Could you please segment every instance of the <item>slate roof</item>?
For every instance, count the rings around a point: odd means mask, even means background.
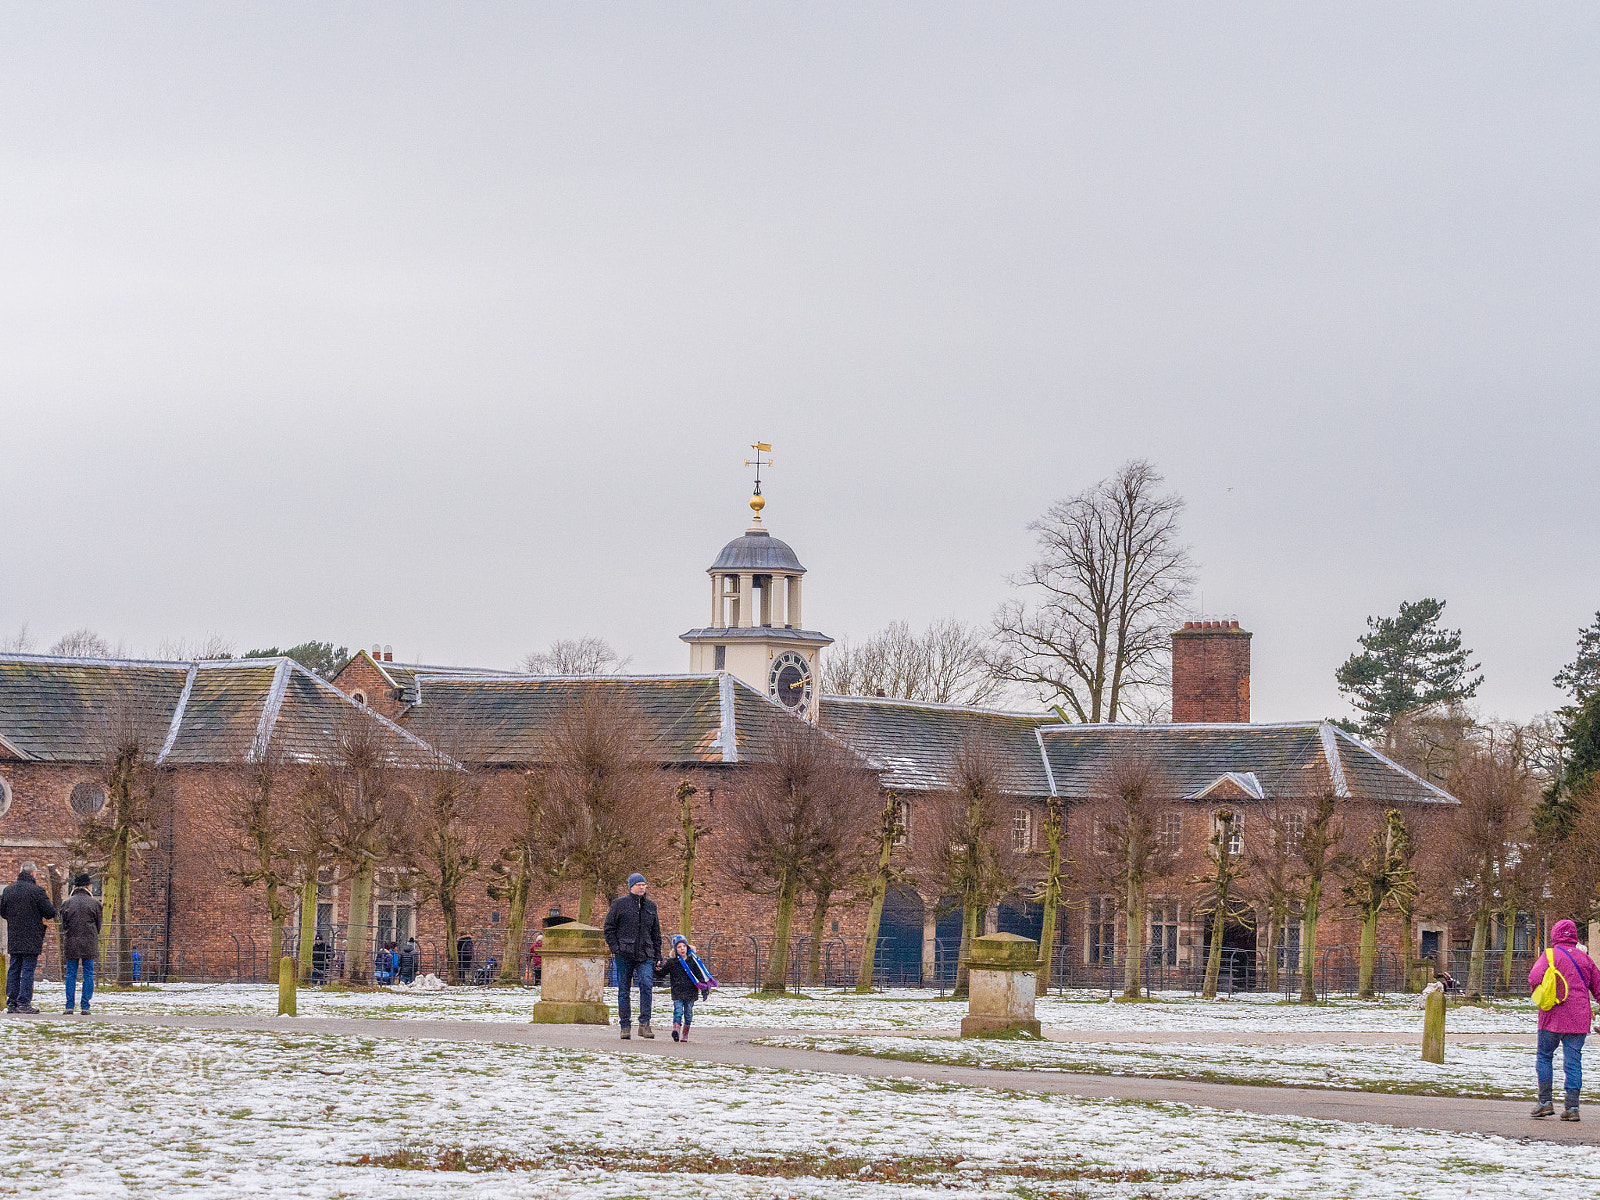
[[[1327,722],[1302,724],[1054,725],[1039,731],[1057,794],[1072,801],[1092,798],[1097,780],[1113,756],[1132,751],[1154,756],[1179,794],[1196,796],[1227,774],[1252,775],[1266,795],[1319,795],[1330,785],[1338,796],[1363,798],[1382,803],[1417,802],[1454,803],[1453,798]]]
[[[242,760],[268,741],[294,759],[318,758],[332,751],[341,723],[354,717],[377,721],[390,733],[397,757],[420,757],[427,749],[411,735],[351,699],[289,658],[179,662],[79,659],[32,655],[0,655],[0,739],[15,757],[42,762],[85,762],[99,759],[106,718],[120,703],[134,706],[161,761],[172,764],[228,763]]]
[[[951,756],[964,737],[975,735],[989,740],[1005,761],[1008,792],[1040,798],[1052,794],[1036,731],[1060,719],[1053,715],[1008,712],[892,699],[824,695],[820,702],[819,726],[866,756],[881,771],[885,787],[915,791],[935,790],[947,785]]]
[[[416,702],[400,717],[401,724],[425,736],[430,720],[460,721],[471,730],[475,755],[488,762],[506,764],[538,761],[542,754],[544,732],[561,711],[591,688],[623,689],[649,726],[663,763],[723,763],[760,758],[766,737],[776,722],[794,719],[775,702],[726,673],[673,676],[607,676],[591,677],[436,675],[418,672],[412,681]]]

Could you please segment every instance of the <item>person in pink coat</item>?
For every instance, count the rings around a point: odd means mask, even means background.
[[[1566,986],[1559,992],[1566,998],[1550,1009],[1540,1011],[1536,1066],[1540,1100],[1531,1115],[1536,1118],[1553,1115],[1553,1058],[1558,1043],[1563,1049],[1565,1103],[1562,1120],[1579,1120],[1579,1099],[1582,1083],[1581,1058],[1583,1045],[1594,1021],[1591,996],[1600,1000],[1600,969],[1577,944],[1577,928],[1573,920],[1559,920],[1550,933],[1555,969],[1561,974]],[[1541,953],[1529,974],[1530,990],[1538,986],[1550,968],[1550,953]]]

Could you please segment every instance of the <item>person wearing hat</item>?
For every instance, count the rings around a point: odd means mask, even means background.
[[[60,910],[61,929],[64,937],[64,973],[67,1013],[74,1013],[75,997],[80,970],[82,979],[81,1012],[88,1015],[94,984],[94,973],[103,920],[102,905],[90,892],[91,876],[80,873],[75,877],[71,894]]]
[[[642,1038],[652,1039],[654,1035],[650,1027],[654,965],[661,953],[662,939],[656,905],[646,896],[647,886],[645,875],[636,872],[630,876],[628,892],[613,901],[604,922],[604,937],[615,961],[618,989],[618,1012],[622,1040],[631,1039],[631,985],[637,980],[639,992],[639,1031]]]

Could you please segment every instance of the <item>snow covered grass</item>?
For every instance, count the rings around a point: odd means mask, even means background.
[[[1040,998],[1036,1014],[1046,1026],[1070,1030],[1161,1031],[1235,1033],[1306,1032],[1388,1032],[1419,1039],[1422,1017],[1413,997],[1392,996],[1373,1001],[1342,1000],[1314,1006],[1284,1003],[1276,996],[1243,995],[1208,1002],[1182,994],[1166,994],[1153,1004],[1110,1004],[1102,991]],[[940,998],[934,990],[896,989],[865,997],[822,990],[792,999],[764,1000],[742,990],[721,988],[697,1006],[696,1020],[704,1026],[838,1030],[861,1029],[955,1032],[965,1011],[965,1003]],[[393,989],[356,993],[304,987],[299,993],[299,1012],[304,1016],[524,1021],[540,996],[536,988],[448,988],[434,993]],[[126,992],[96,992],[95,1005],[105,1012],[271,1015],[276,1012],[277,987],[265,985],[173,985]],[[1447,1025],[1451,1034],[1529,1033],[1536,1027],[1531,1001],[1450,1009]],[[41,999],[50,1000],[50,990],[41,986]]]
[[[1449,1042],[1444,1065],[1422,1062],[1417,1045],[1340,1045],[1105,1044],[917,1037],[784,1035],[756,1039],[762,1044],[867,1056],[903,1061],[1013,1070],[1052,1071],[1258,1085],[1295,1086],[1426,1095],[1492,1098],[1531,1098],[1534,1094],[1534,1051],[1532,1046],[1473,1045],[1469,1042]]]
[[[895,1200],[936,1196],[1238,1198],[1326,1196],[1376,1198],[1569,1197],[1574,1182],[1600,1171],[1600,1147],[1528,1145],[1499,1138],[1214,1111],[1170,1104],[1081,1100],[934,1084],[713,1065],[650,1057],[408,1039],[378,1040],[307,1033],[185,1030],[14,1020],[0,1025],[9,1085],[0,1096],[0,1195],[102,1198],[287,1196],[358,1200],[425,1197],[801,1197],[818,1200]]]

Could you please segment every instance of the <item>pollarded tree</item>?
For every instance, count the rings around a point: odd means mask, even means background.
[[[668,838],[668,848],[677,855],[679,862],[679,920],[677,932],[692,943],[693,903],[696,891],[696,865],[699,838],[710,832],[709,828],[698,824],[693,810],[693,799],[698,790],[686,779],[681,779],[676,786],[674,796],[677,805],[678,827]]]
[[[1059,501],[1029,527],[1036,534],[1040,557],[1014,581],[1023,597],[1002,607],[994,619],[996,647],[990,655],[991,671],[997,678],[1027,687],[1046,702],[1065,704],[1082,722],[1116,722],[1123,709],[1159,684],[1170,661],[1170,636],[1192,585],[1193,565],[1178,528],[1185,501],[1161,490],[1165,479],[1150,463],[1137,460],[1125,464],[1115,475],[1074,496]]]
[[[871,993],[875,970],[876,952],[884,904],[889,888],[896,878],[893,862],[894,849],[906,835],[905,813],[903,803],[895,793],[886,791],[883,795],[876,828],[872,872],[867,882],[868,918],[856,989],[859,994]]]
[[[1211,930],[1210,945],[1201,998],[1214,999],[1217,993],[1226,927],[1229,921],[1237,918],[1243,911],[1236,901],[1235,888],[1245,868],[1242,856],[1240,816],[1231,809],[1218,809],[1213,816],[1213,830],[1207,850],[1208,871],[1190,881],[1203,887],[1204,902],[1211,910]]]
[[[269,923],[269,979],[277,979],[285,923],[293,911],[292,902],[297,884],[297,863],[291,847],[294,787],[281,750],[271,744],[254,747],[244,759],[229,765],[221,785],[221,858],[224,878],[246,889],[262,887]]]
[[[1316,1003],[1315,973],[1318,925],[1324,888],[1335,879],[1345,860],[1345,829],[1336,809],[1338,798],[1330,783],[1318,794],[1307,797],[1307,816],[1298,845],[1298,855],[1303,884],[1303,924],[1301,944],[1301,1003]]]
[[[962,921],[955,996],[967,996],[969,952],[986,909],[1017,890],[1021,864],[1012,843],[1003,761],[993,744],[981,736],[965,736],[956,746],[950,758],[947,786],[929,794],[918,810],[918,835],[914,845],[919,879],[960,901]]]
[[[1034,897],[1043,907],[1037,986],[1041,994],[1052,984],[1053,954],[1059,910],[1062,904],[1067,865],[1063,860],[1062,850],[1065,830],[1064,805],[1058,797],[1047,800],[1043,831],[1046,847],[1045,867]]]
[[[1474,697],[1483,680],[1476,663],[1468,665],[1473,653],[1463,646],[1461,631],[1439,628],[1445,602],[1426,597],[1416,602],[1403,602],[1396,617],[1368,618],[1368,632],[1358,639],[1361,650],[1353,655],[1335,672],[1339,690],[1347,695],[1360,716],[1359,730],[1368,736],[1389,741],[1398,718],[1419,709],[1456,704]]]
[[[662,860],[673,815],[673,784],[660,765],[660,752],[648,721],[621,688],[598,683],[585,685],[553,718],[542,739],[542,776],[544,828],[549,837],[549,855],[554,877],[578,883],[580,923],[591,923],[597,893],[607,902],[620,893],[622,883],[632,871],[649,872]]]
[[[1398,810],[1388,809],[1370,832],[1366,852],[1352,859],[1341,894],[1345,905],[1357,914],[1360,923],[1359,948],[1359,996],[1364,999],[1373,998],[1379,918],[1386,907],[1411,907],[1418,893],[1418,882],[1412,866],[1412,837]],[[1404,953],[1409,957],[1409,944]]]
[[[1279,989],[1281,941],[1290,919],[1300,908],[1304,891],[1300,860],[1300,843],[1305,831],[1306,812],[1301,802],[1274,795],[1253,809],[1253,818],[1262,828],[1260,835],[1245,839],[1243,844],[1245,888],[1267,917],[1265,956],[1268,991]]]
[[[536,883],[549,881],[554,875],[544,832],[545,770],[537,767],[528,769],[514,787],[493,797],[495,828],[500,837],[500,847],[488,870],[487,896],[507,905],[507,942],[500,982],[514,985],[522,980],[528,908]]]
[[[810,885],[821,865],[834,860],[859,867],[870,847],[879,791],[876,777],[852,751],[802,722],[777,722],[767,740],[763,760],[744,765],[725,808],[726,859],[731,878],[751,894],[774,896],[776,903],[773,943],[762,985],[763,993],[782,994],[785,990],[794,912],[799,895]]]
[[[1141,994],[1148,890],[1152,882],[1171,873],[1176,847],[1173,839],[1165,835],[1166,818],[1176,814],[1171,786],[1155,758],[1131,748],[1111,759],[1095,782],[1091,810],[1096,853],[1092,870],[1103,884],[1116,888],[1125,923],[1124,998],[1136,998]]]
[[[105,924],[112,932],[115,980],[124,985],[132,983],[131,875],[136,855],[160,837],[170,842],[171,779],[158,760],[168,727],[159,710],[136,686],[115,692],[106,708],[96,736],[100,758],[98,779],[74,786],[71,805],[80,818],[72,848],[76,858],[102,871],[106,903]]]
[[[426,744],[400,790],[405,806],[398,833],[396,852],[415,888],[419,903],[435,902],[439,907],[447,947],[456,947],[461,899],[479,873],[488,850],[485,826],[485,778],[478,760],[472,728],[428,717],[413,728]],[[446,954],[450,982],[462,983],[458,954]],[[513,956],[513,944],[502,957],[508,962]]]

